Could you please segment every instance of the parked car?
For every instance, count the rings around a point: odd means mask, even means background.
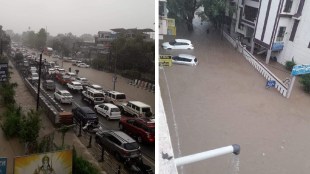
[[[146,143],[155,143],[155,123],[154,121],[150,119],[145,117],[141,118],[135,118],[122,116],[119,122],[119,129],[127,133],[131,136],[135,138],[136,138],[139,143],[145,142]]]
[[[166,49],[194,49],[194,48],[190,40],[182,39],[175,39],[175,40],[168,42],[164,42],[162,45],[163,48]]]
[[[185,54],[180,54],[176,56],[173,56],[172,59],[172,63],[179,64],[188,65],[195,66],[193,65],[198,65],[198,61],[196,57],[191,55]]]
[[[87,122],[98,122],[98,116],[96,114],[91,108],[87,107],[77,107],[72,109],[73,117],[73,118],[79,123],[77,124],[82,123],[82,126],[85,126]]]
[[[102,103],[104,104],[95,105],[94,109],[95,109],[96,112],[105,117],[106,117],[107,120],[114,119],[119,119],[121,118],[121,114],[120,110],[116,105],[108,103]]]
[[[54,81],[52,80],[44,80],[42,85],[44,89],[54,91],[56,86]]]
[[[95,141],[106,150],[107,150],[112,154],[114,155],[116,159],[120,160],[124,159],[140,157],[141,156],[140,147],[138,143],[133,139],[125,133],[121,131],[110,130],[106,130],[106,131],[97,132],[95,137]]]
[[[73,98],[73,97],[70,93],[69,91],[65,90],[58,90],[54,93],[54,97],[56,101],[57,99],[61,104],[64,103],[72,104]]]
[[[90,66],[84,63],[80,63],[76,65],[79,67],[86,68],[87,68],[91,67]]]

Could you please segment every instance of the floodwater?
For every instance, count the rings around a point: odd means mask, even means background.
[[[229,44],[225,39],[221,40],[220,34],[211,28],[209,34],[205,33],[207,24],[202,25],[196,19],[193,33],[189,33],[181,27],[177,27],[177,38],[191,39],[196,49],[189,51],[174,50],[170,51],[160,50],[160,54],[170,54],[189,53],[197,56],[199,63],[198,67],[175,65],[159,70],[159,82],[172,142],[175,157],[183,156],[222,147],[233,144],[237,144],[241,146],[239,174],[279,174],[290,173],[306,174],[310,171],[310,115],[310,96],[304,93],[297,79],[290,99],[286,99],[276,89],[265,89],[266,79]],[[179,173],[212,174],[218,174],[231,173],[231,154],[187,165],[178,169]],[[171,40],[171,37],[164,40]]]

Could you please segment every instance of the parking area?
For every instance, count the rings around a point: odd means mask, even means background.
[[[159,83],[166,114],[175,157],[183,156],[233,144],[240,144],[241,148],[240,161],[240,174],[256,174],[267,173],[271,174],[288,173],[308,173],[310,166],[310,139],[308,135],[310,131],[310,121],[309,112],[310,96],[304,93],[300,85],[296,83],[290,99],[286,99],[274,89],[265,89],[266,81],[249,62],[244,59],[225,39],[221,39],[220,34],[211,28],[209,34],[206,33],[207,24],[200,25],[200,21],[196,20],[193,33],[188,33],[184,27],[177,27],[177,38],[190,39],[196,49],[183,51],[177,50],[168,51],[160,49],[160,54],[172,54],[187,53],[195,55],[199,62],[198,66],[173,65],[159,70]],[[227,155],[191,164],[179,169],[179,173],[232,173],[231,165],[232,155]],[[286,77],[288,73],[280,75],[280,71],[274,73],[282,77]],[[172,39],[167,37],[164,41]]]

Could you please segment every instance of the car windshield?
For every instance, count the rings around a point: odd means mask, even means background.
[[[69,93],[64,93],[61,95],[66,96],[71,96],[71,94]]]
[[[139,148],[139,147],[138,143],[134,142],[132,143],[130,143],[124,144],[124,148],[128,150],[134,150]]]
[[[75,83],[74,86],[83,86],[79,83]]]
[[[176,41],[172,41],[168,43],[171,45],[175,45]]]
[[[119,94],[121,95],[116,95],[116,99],[126,99],[126,95],[124,94]]]
[[[120,112],[120,109],[118,108],[111,108],[111,112]]]
[[[142,112],[146,112],[144,113],[148,112],[152,112],[150,110],[150,108],[142,108]]]
[[[38,77],[38,74],[32,74],[33,77]]]
[[[101,93],[96,93],[95,92],[94,97],[103,97],[105,96]]]

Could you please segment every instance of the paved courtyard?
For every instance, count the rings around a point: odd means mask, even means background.
[[[310,167],[310,98],[309,94],[305,94],[297,80],[290,98],[286,99],[274,89],[265,89],[266,80],[255,68],[223,38],[211,28],[209,34],[205,33],[207,24],[201,25],[199,21],[195,21],[194,32],[189,33],[181,27],[177,27],[177,38],[191,39],[196,49],[189,51],[174,50],[170,51],[160,50],[160,54],[170,54],[189,53],[197,56],[199,63],[198,67],[175,65],[159,70],[159,83],[165,109],[175,157],[183,156],[233,144],[240,144],[241,148],[240,161],[240,174],[260,174],[264,173],[273,174],[289,174],[293,173],[304,174],[309,173]],[[178,168],[179,173],[214,174],[232,173],[231,163],[232,154],[215,158],[187,165],[182,168]],[[284,71],[268,66],[282,80],[290,75]]]

